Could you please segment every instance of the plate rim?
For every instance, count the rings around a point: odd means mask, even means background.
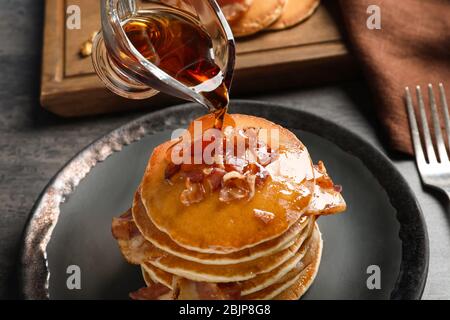
[[[268,118],[272,121],[290,129],[298,129],[313,133],[335,144],[344,151],[358,158],[371,173],[385,191],[390,203],[396,212],[396,218],[400,224],[399,237],[402,243],[402,255],[400,271],[390,297],[395,300],[416,300],[421,298],[426,284],[429,262],[429,242],[426,224],[422,210],[413,191],[402,175],[387,156],[371,143],[352,131],[325,118],[304,110],[299,110],[287,105],[253,100],[231,100],[231,109],[248,109],[250,114]],[[204,109],[193,103],[187,103],[155,111],[135,119],[113,130],[92,142],[75,155],[59,170],[42,191],[31,210],[22,237],[23,241],[21,246],[18,277],[21,293],[24,299],[49,299],[48,282],[50,274],[47,267],[46,247],[59,217],[59,206],[96,164],[105,160],[112,154],[148,135],[160,132],[161,122],[168,126],[173,125],[174,115],[178,126],[188,124],[183,119],[204,113]],[[396,182],[395,191],[392,182],[381,181],[376,173],[382,169],[389,172],[383,174],[388,175]],[[353,140],[358,147],[351,150],[345,149],[346,139]],[[307,118],[312,121],[303,121],[301,127],[295,124],[298,116]],[[280,107],[287,112],[294,113],[296,117],[284,117],[285,112],[279,112]],[[179,117],[183,113],[187,117]],[[53,198],[59,199],[57,204]]]

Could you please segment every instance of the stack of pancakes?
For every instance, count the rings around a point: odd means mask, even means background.
[[[299,299],[313,282],[319,267],[322,250],[322,239],[316,220],[318,216],[342,212],[346,206],[339,189],[331,181],[322,163],[314,167],[306,148],[292,133],[264,119],[240,115],[232,115],[235,125],[241,127],[276,128],[280,130],[280,142],[285,146],[274,169],[268,168],[272,176],[256,192],[252,199],[235,200],[228,203],[219,202],[217,194],[212,193],[202,201],[189,206],[184,205],[178,200],[183,187],[175,183],[169,183],[163,174],[167,164],[165,154],[173,143],[169,141],[156,148],[153,153],[141,184],[135,195],[132,208],[121,216],[113,220],[112,231],[127,262],[141,266],[146,287],[130,295],[136,299],[242,299],[246,300],[267,299]]]
[[[229,22],[235,36],[240,37],[252,35],[264,30],[281,30],[292,27],[304,21],[312,15],[320,4],[320,0],[219,0],[223,11]]]
[[[320,4],[320,0],[217,0],[223,12],[233,31],[234,37],[243,37],[253,35],[261,31],[280,30],[292,27],[306,20],[313,14]],[[190,12],[195,13],[192,7],[192,0],[162,0],[164,4]]]

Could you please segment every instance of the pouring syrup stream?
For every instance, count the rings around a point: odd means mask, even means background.
[[[229,86],[221,77],[221,70],[214,60],[213,45],[212,40],[206,31],[199,25],[189,18],[174,11],[162,10],[148,15],[137,16],[126,21],[123,27],[130,41],[142,55],[172,77],[184,84],[199,91],[215,107],[211,111],[215,117],[214,127],[221,130],[229,102]],[[218,83],[217,78],[223,80]]]

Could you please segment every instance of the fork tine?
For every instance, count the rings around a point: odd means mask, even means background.
[[[448,162],[449,160],[446,149],[441,130],[440,119],[437,109],[436,101],[434,93],[432,84],[428,84],[428,92],[430,103],[431,108],[432,120],[433,125],[436,139],[437,149],[438,155],[441,163]]]
[[[416,118],[413,106],[412,99],[409,87],[405,87],[406,98],[406,102],[409,121],[412,139],[414,150],[415,155],[418,165],[422,165],[426,163],[424,153],[421,142]]]
[[[420,86],[416,86],[416,90],[420,113],[425,146],[427,153],[428,162],[431,163],[437,163],[436,155],[434,149],[430,133],[425,110],[424,102]]]
[[[447,141],[449,145],[449,150],[450,148],[450,121],[449,108],[448,106],[444,87],[442,83],[439,84],[440,91],[440,95],[441,105],[444,111],[444,119],[447,137]]]

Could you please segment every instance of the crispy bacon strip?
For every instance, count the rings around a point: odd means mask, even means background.
[[[161,300],[164,296],[170,292],[170,289],[163,285],[158,283],[155,283],[150,286],[142,288],[136,291],[129,294],[130,298],[134,300]]]
[[[136,236],[140,234],[139,230],[133,221],[132,216],[131,209],[130,209],[117,218],[113,218],[112,229],[112,233],[115,239],[129,240]]]
[[[199,138],[193,142],[180,140],[173,143],[166,152],[167,165],[165,169],[165,179],[171,184],[176,175],[185,180],[185,187],[180,196],[180,201],[186,206],[201,202],[210,192],[219,191],[219,200],[225,202],[243,199],[251,200],[256,192],[256,188],[261,186],[268,177],[268,173],[265,167],[278,157],[277,153],[258,137],[259,130],[250,126],[244,129],[228,127],[223,131],[222,143],[218,145],[211,141]],[[182,153],[188,152],[191,162],[175,165],[172,161],[172,154],[175,150]],[[212,156],[216,161],[212,164],[206,161],[196,164],[194,160],[199,157],[203,159],[205,149],[213,144],[214,148]]]
[[[192,281],[184,278],[174,277],[174,283],[173,285],[175,294],[174,295],[175,299],[180,300],[236,300],[240,299],[241,295],[241,290],[238,284],[234,283],[226,284],[222,284]]]
[[[314,166],[314,172],[316,180],[316,184],[314,189],[314,193],[305,215],[315,215],[315,216],[336,214],[346,210],[346,203],[341,193],[342,187],[334,184],[332,180],[328,174],[323,162],[319,161],[317,165]]]

